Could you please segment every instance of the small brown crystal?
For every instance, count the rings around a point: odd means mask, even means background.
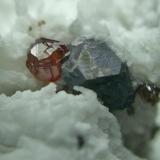
[[[160,88],[158,88],[155,84],[151,83],[145,83],[141,85],[137,88],[137,91],[141,97],[143,99],[152,105],[154,105],[158,102],[159,98]]]

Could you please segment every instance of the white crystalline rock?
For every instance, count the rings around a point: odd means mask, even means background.
[[[37,82],[25,67],[25,63],[27,50],[32,42],[34,42],[36,38],[43,37],[51,38],[63,41],[68,43],[73,41],[80,36],[94,37],[106,41],[116,52],[123,60],[126,60],[132,71],[134,77],[141,80],[150,80],[160,85],[160,55],[160,33],[159,28],[160,0],[134,0],[132,1],[126,0],[47,0],[0,0],[0,93],[4,93],[10,95],[14,93],[18,90],[37,89],[43,86]],[[62,92],[56,95],[53,93],[54,87],[50,86],[39,91],[35,92],[26,91],[24,92],[18,92],[10,98],[4,95],[0,95],[0,149],[2,153],[0,155],[0,160],[43,159],[63,159],[67,160],[76,159],[108,159],[115,160],[120,159],[127,160],[138,159],[124,149],[121,143],[119,129],[113,116],[106,111],[97,101],[93,94],[88,91],[84,91],[84,95],[75,97]],[[81,132],[87,140],[85,148],[79,151],[77,147],[76,134]],[[103,117],[107,116],[104,122],[106,126],[105,134],[98,127],[97,123],[98,119]],[[155,149],[157,155],[160,153]],[[92,97],[89,102],[90,96]]]
[[[152,142],[152,148],[151,152],[150,159],[157,160],[159,160],[160,155],[159,151],[160,145],[160,132],[158,132],[155,138]]]
[[[38,37],[46,37],[64,41],[68,43],[80,36],[94,37],[105,40],[117,53],[122,59],[126,61],[132,70],[133,76],[141,80],[150,80],[158,84],[160,83],[160,69],[159,71],[160,63],[159,64],[160,58],[159,54],[160,50],[159,43],[160,45],[159,19],[160,7],[160,0],[136,0],[132,1],[124,0],[86,0],[41,0],[0,0],[0,19],[1,23],[0,28],[0,69],[1,77],[4,75],[0,80],[0,93],[4,92],[10,94],[19,89],[36,88],[36,84],[31,75],[26,71],[25,62],[27,50],[32,42]],[[15,79],[17,79],[22,87],[17,87],[17,83]],[[3,87],[7,85],[9,87]]]
[[[139,155],[139,156],[146,157],[148,158],[152,152],[150,144],[154,136],[153,131],[154,130],[156,126],[155,123],[155,119],[157,114],[157,110],[156,106],[152,106],[152,105],[144,101],[138,95],[137,97],[136,95],[134,105],[133,103],[135,113],[132,115],[127,114],[126,110],[122,111],[118,110],[114,112],[114,114],[116,117],[121,127],[121,133],[122,133],[125,146],[126,146],[135,153]],[[156,151],[158,149],[157,147]]]
[[[159,160],[160,154],[159,150],[160,146],[160,131],[158,131],[155,136],[155,137],[152,142],[151,144],[152,148],[151,152],[150,159],[155,160]],[[160,128],[160,103],[159,101],[158,107],[158,111],[156,121],[157,126]]]
[[[108,159],[117,160],[140,160],[122,146],[121,141],[120,129],[116,120],[107,110],[106,108],[99,103],[94,92],[83,88],[76,88],[83,93],[78,96],[67,94],[62,91],[57,94],[55,92],[55,85],[51,84],[39,91],[33,92],[29,91],[19,92],[10,97],[3,95],[0,96],[0,103],[1,101],[0,112],[0,160],[29,160],[48,160],[52,159],[61,160],[73,160],[77,159],[86,160],[95,160],[99,159],[104,160]],[[84,141],[84,145],[82,148],[78,148],[78,142],[77,137],[79,136],[83,137]]]
[[[4,23],[0,27],[0,88],[0,93],[5,93],[9,95],[13,94],[17,90],[23,90],[31,88],[34,89],[40,86],[26,68],[25,64],[27,51],[30,46],[35,40],[36,38],[43,37],[51,38],[59,40],[68,40],[70,36],[69,33],[69,27],[75,18],[76,18],[77,8],[76,9],[77,0],[70,1],[70,0],[65,1],[61,0],[60,1],[54,0],[53,1],[47,0],[33,0],[35,1],[29,0],[0,0],[0,21]]]
[[[118,55],[122,57],[128,64],[131,67],[135,77],[144,80],[149,80],[153,82],[160,83],[160,69],[159,71],[160,63],[160,55],[159,57],[160,49],[159,45],[160,43],[160,33],[159,29],[160,25],[159,22],[160,4],[160,0],[136,0],[132,1],[124,0],[100,0],[87,0],[89,1],[82,0],[78,7],[78,16],[76,20],[73,24],[71,30],[74,34],[79,35],[85,35],[92,36],[103,39],[112,45],[114,50],[116,50]]]

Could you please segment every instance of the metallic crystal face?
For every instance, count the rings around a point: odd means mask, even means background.
[[[118,56],[116,56],[114,52],[108,47],[106,43],[101,41],[97,41],[93,39],[88,39],[81,43],[76,46],[71,46],[70,49],[70,56],[69,61],[66,62],[63,67],[70,72],[73,72],[74,69],[77,68],[87,80],[92,79],[94,79],[100,77],[111,76],[119,74],[121,69],[121,61]]]
[[[116,55],[112,49],[110,49],[106,43],[102,41],[91,39],[86,39],[75,44],[66,46],[61,44],[57,41],[43,38],[37,40],[30,48],[27,58],[26,65],[30,72],[38,79],[42,81],[49,82],[56,82],[60,80],[68,86],[80,85],[88,88],[94,90],[99,98],[103,101],[104,105],[108,106],[110,110],[126,108],[132,104],[134,98],[134,94],[127,65],[122,63],[120,59]]]
[[[52,43],[54,42],[49,42],[45,41],[47,42],[39,42],[34,45],[31,49],[30,53],[34,56],[38,58],[40,60],[46,58],[51,55],[59,48],[60,48],[60,44],[61,43],[57,42]]]
[[[105,105],[111,110],[122,109],[130,107],[134,100],[134,91],[132,85],[128,68],[126,64],[121,62],[120,58],[114,52],[105,42],[97,40],[91,39],[87,39],[82,42],[70,46],[70,56],[68,60],[63,64],[62,69],[62,77],[66,84],[70,86],[79,85],[90,89],[96,92],[98,97],[103,103]]]

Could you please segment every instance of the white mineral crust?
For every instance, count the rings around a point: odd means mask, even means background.
[[[67,94],[63,91],[62,91],[57,94],[55,93],[56,87],[52,83],[39,91],[33,92],[29,91],[19,92],[10,97],[3,95],[0,96],[0,103],[1,101],[0,112],[0,160],[29,160],[48,160],[52,159],[61,160],[95,160],[99,159],[104,160],[108,159],[117,160],[138,160],[140,159],[133,155],[128,150],[124,148],[121,142],[121,136],[119,127],[117,122],[113,115],[107,111],[107,108],[101,105],[96,98],[96,94],[89,90],[82,88],[77,89],[83,93],[78,96]],[[79,136],[83,137],[84,141],[84,145],[82,148],[78,148],[78,142],[77,137]]]
[[[83,93],[82,95],[78,96],[69,95],[63,92],[54,95],[55,86],[50,85],[38,90],[43,85],[36,81],[26,68],[25,63],[27,50],[30,45],[36,38],[43,37],[51,38],[69,43],[73,41],[78,37],[92,37],[104,40],[115,50],[120,57],[128,63],[132,72],[134,78],[140,80],[150,80],[160,86],[160,29],[159,17],[160,13],[160,0],[99,0],[0,0],[0,95],[0,160],[43,160],[64,160],[80,159],[87,160],[134,160],[139,159],[125,149],[121,143],[121,139],[120,130],[117,122],[113,115],[108,112],[105,107],[99,104],[94,93],[81,88]],[[77,149],[77,134],[82,134],[87,142],[81,150]],[[159,160],[159,137],[154,144],[153,160]],[[100,119],[105,119],[101,123],[98,123]],[[35,93],[28,90],[31,90],[37,90]]]

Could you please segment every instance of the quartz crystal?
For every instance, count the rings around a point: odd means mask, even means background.
[[[60,43],[61,42],[49,39],[43,38],[37,39],[35,43],[31,45],[30,49],[29,49],[27,58],[26,65],[30,72],[37,78],[42,81],[50,82],[54,82],[60,79],[61,62],[65,56],[65,52],[66,54],[68,51],[65,45]]]

